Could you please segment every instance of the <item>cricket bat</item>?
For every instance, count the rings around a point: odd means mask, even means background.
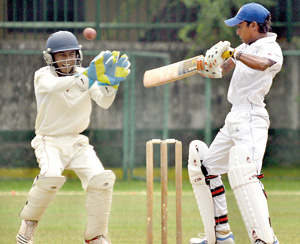
[[[143,80],[144,86],[148,88],[166,84],[169,83],[191,76],[197,73],[198,73],[197,68],[197,59],[202,57],[203,59],[204,57],[205,56],[201,55],[185,60],[181,61],[154,69],[148,70],[144,73],[144,78]],[[222,57],[225,59],[230,57],[234,54],[233,53],[232,51],[227,51],[223,53]]]

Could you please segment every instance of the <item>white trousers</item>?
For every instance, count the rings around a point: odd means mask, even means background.
[[[31,145],[35,149],[35,153],[40,169],[40,176],[51,177],[60,176],[65,169],[74,171],[81,181],[83,189],[86,190],[89,182],[92,177],[99,174],[100,172],[104,171],[104,167],[97,156],[87,137],[83,135],[73,134],[75,135],[53,136],[47,136],[37,135],[32,141]]]
[[[208,175],[219,175],[227,173],[229,169],[229,151],[232,146],[237,145],[242,145],[249,150],[249,154],[256,166],[259,175],[262,167],[262,162],[266,147],[269,124],[269,116],[265,108],[246,105],[243,106],[235,107],[234,106],[225,119],[225,124],[215,138],[210,146],[207,154],[204,159],[203,164],[206,168],[208,172]],[[222,194],[213,198],[215,212],[215,216],[227,216],[227,207],[225,194]],[[210,180],[210,190],[214,189],[223,185],[221,177],[218,177]],[[226,223],[216,227],[219,230],[228,229],[229,225]]]
[[[228,114],[225,120],[225,124],[213,141],[204,160],[203,165],[207,168],[209,175],[217,175],[227,173],[229,168],[229,151],[232,146],[237,145],[241,145],[248,149],[249,154],[256,166],[258,172],[259,174],[261,170],[263,157],[265,152],[268,134],[269,124],[269,117],[266,109],[259,107],[245,109],[245,106],[235,107]]]

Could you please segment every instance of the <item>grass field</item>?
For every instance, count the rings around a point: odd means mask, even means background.
[[[36,239],[35,244],[56,244],[60,243],[67,244],[82,244],[82,238],[85,226],[85,194],[81,189],[80,182],[76,179],[69,179],[57,195],[54,201],[48,208],[43,220],[39,224],[36,233]],[[272,225],[281,244],[295,244],[300,243],[299,228],[300,220],[300,197],[299,168],[287,170],[269,169],[264,172],[266,176],[263,182],[267,191],[270,214],[272,218]],[[146,185],[144,181],[127,181],[117,180],[114,190],[113,202],[109,224],[110,238],[114,244],[131,244],[146,243]],[[15,235],[19,228],[20,221],[17,214],[23,206],[27,193],[31,186],[33,179],[24,179],[20,180],[4,179],[3,175],[0,184],[0,244],[15,244]],[[183,226],[183,243],[187,244],[190,238],[203,231],[203,227],[191,186],[186,178],[187,174],[184,170],[183,193],[183,212],[182,216]],[[242,220],[235,201],[234,196],[225,177],[224,182],[227,192],[230,225],[235,237],[237,244],[250,243]],[[175,200],[174,183],[170,180],[169,189],[168,243],[175,243]],[[154,229],[155,233],[154,238],[155,243],[160,243],[160,184],[155,181],[154,208],[155,221]]]

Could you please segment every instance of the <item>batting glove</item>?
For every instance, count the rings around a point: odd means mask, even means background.
[[[216,66],[210,65],[206,62],[204,57],[202,56],[197,59],[197,66],[198,74],[199,72],[202,76],[212,78],[222,78],[222,67],[221,69],[220,65]]]
[[[230,42],[226,41],[220,41],[212,47],[207,51],[205,57],[205,61],[211,68],[216,67],[222,64],[224,60],[223,54],[227,51],[231,50],[230,49]]]

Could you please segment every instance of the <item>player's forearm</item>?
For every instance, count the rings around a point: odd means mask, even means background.
[[[231,59],[233,58],[230,58],[228,59],[222,63],[221,67],[222,69],[222,76],[224,76],[229,72],[235,67],[235,64],[233,60]]]
[[[100,95],[95,101],[98,105],[99,106],[105,109],[108,109],[112,104],[115,98],[115,95],[109,97],[103,96],[105,95]]]
[[[100,91],[98,86],[96,85],[94,85],[89,91],[92,99],[97,103],[97,105],[105,109],[107,109],[111,106],[114,101],[116,94],[114,94],[110,96],[106,96]]]
[[[266,58],[253,55],[249,54],[241,53],[240,56],[238,53],[237,56],[239,55],[239,59],[237,60],[243,63],[249,67],[256,70],[264,71],[275,63],[275,62],[271,60]]]

